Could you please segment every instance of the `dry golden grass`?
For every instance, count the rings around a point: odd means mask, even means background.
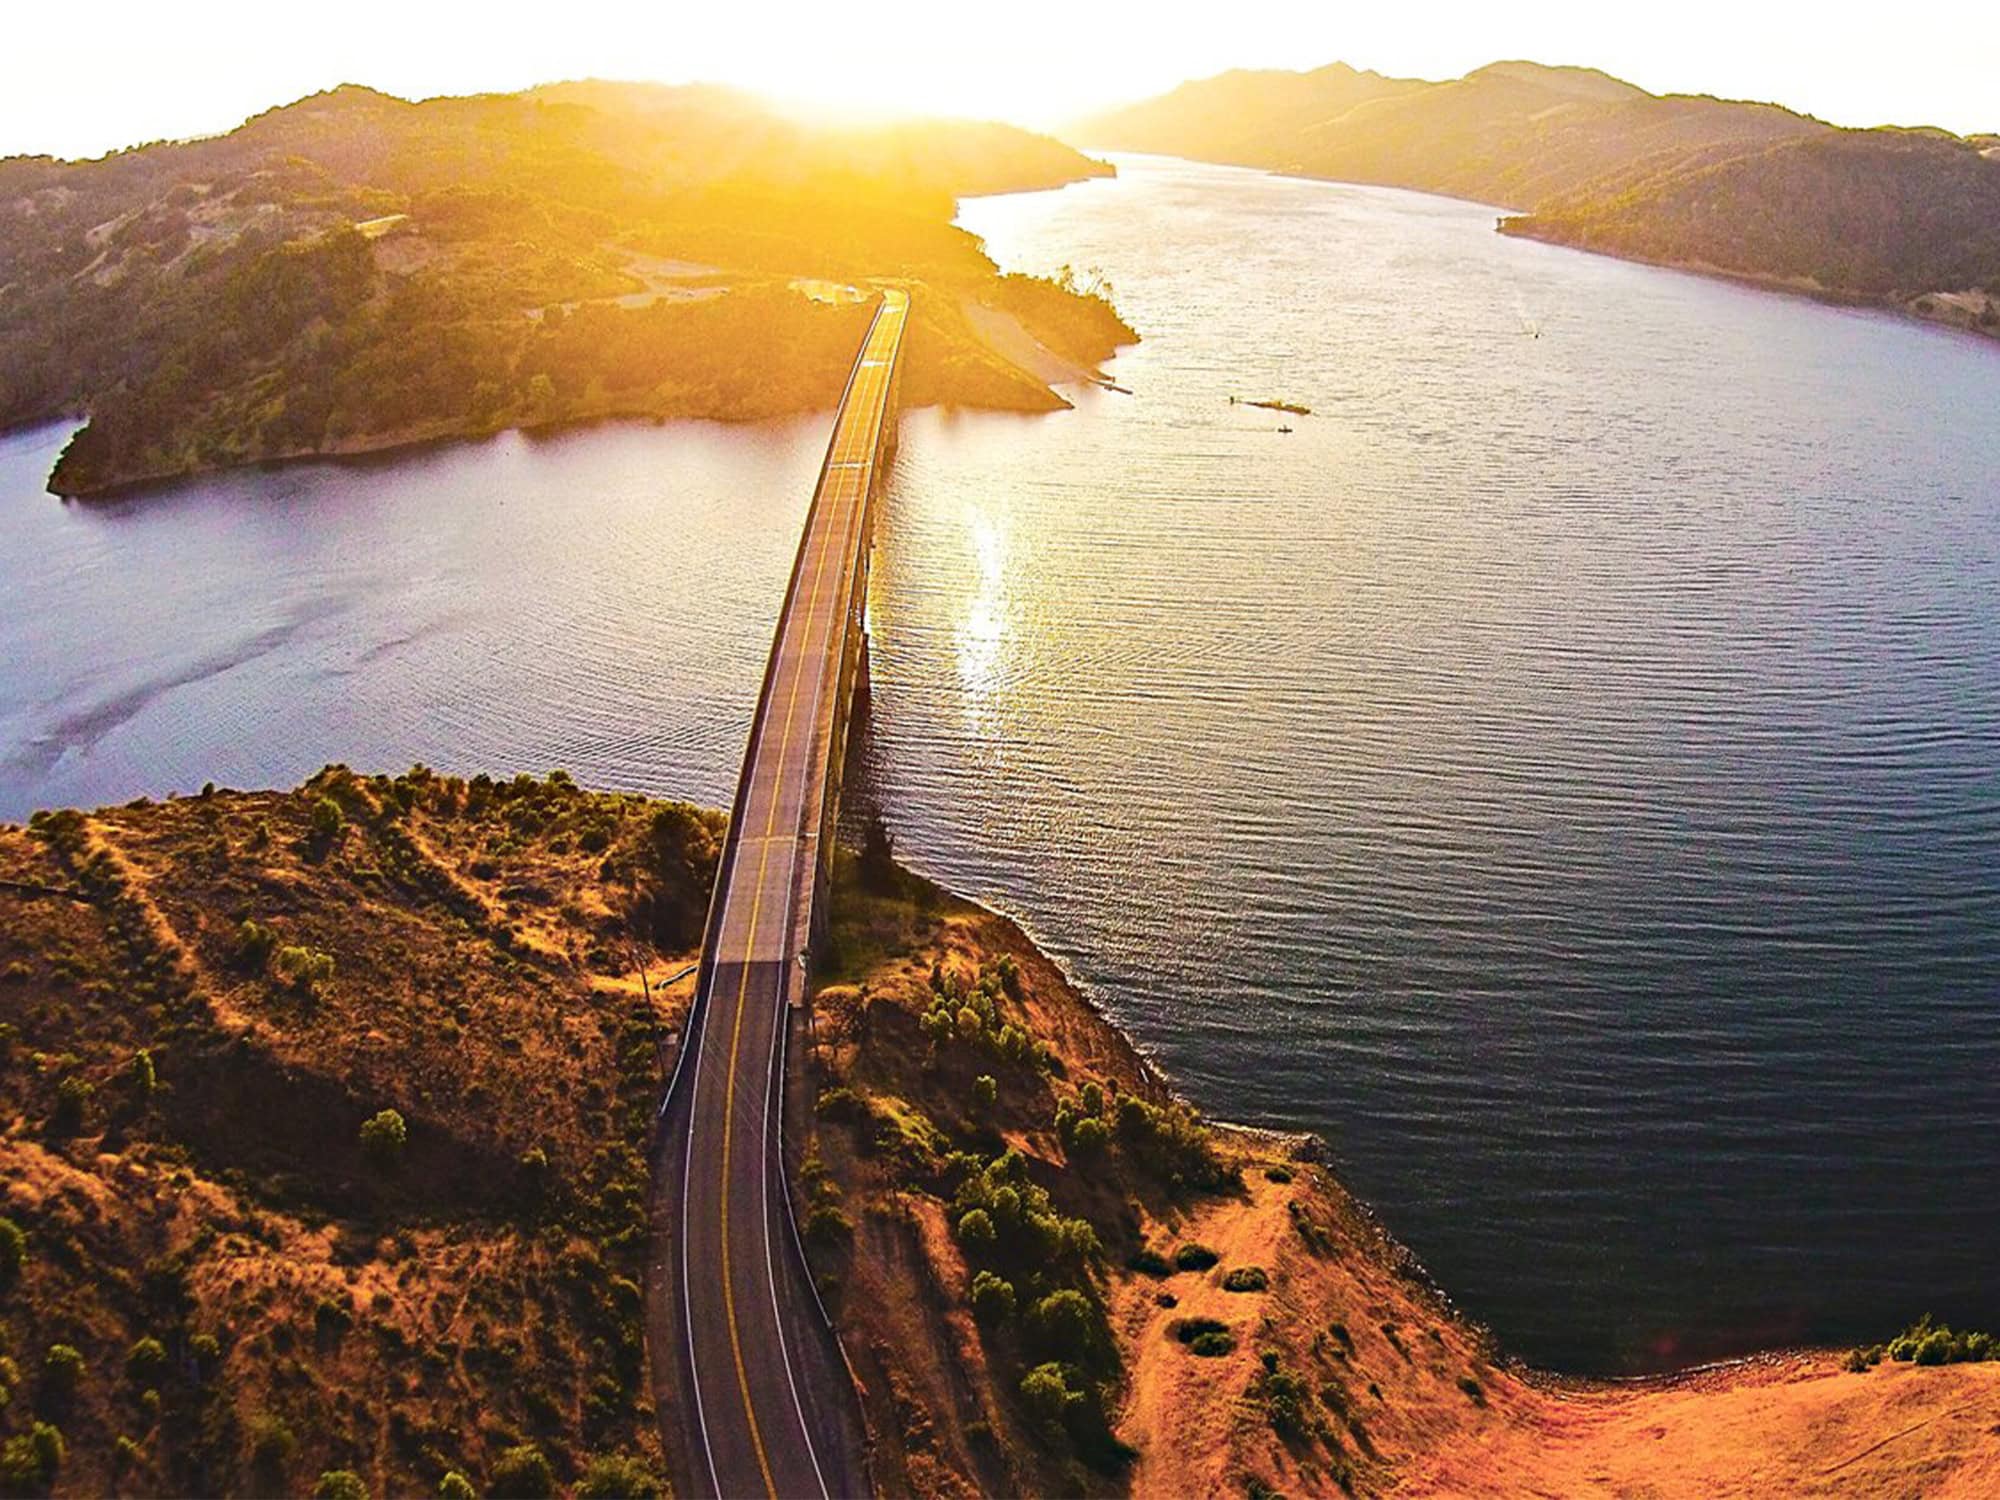
[[[689,956],[631,917],[636,892],[698,909],[706,889],[663,893],[646,851],[657,803],[581,792],[562,779],[490,785],[417,775],[392,782],[330,770],[296,793],[216,794],[0,829],[0,1012],[10,1029],[0,1074],[0,1211],[27,1232],[29,1259],[15,1284],[0,1290],[0,1340],[16,1371],[0,1434],[51,1421],[66,1439],[56,1493],[305,1493],[325,1469],[353,1469],[375,1494],[431,1493],[451,1469],[481,1488],[508,1447],[536,1443],[566,1482],[595,1454],[624,1453],[663,1468],[643,1370],[644,1135],[661,1080],[659,1049],[687,1003],[686,985],[655,987]],[[363,1149],[360,1124],[385,1108],[400,1112],[408,1139],[392,1163]],[[78,1349],[85,1371],[72,1394],[41,1373],[46,1349],[58,1342]],[[285,980],[288,948],[331,958],[308,985]]]

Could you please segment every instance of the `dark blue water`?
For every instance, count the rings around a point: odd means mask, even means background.
[[[1632,1370],[1791,1341],[1867,1338],[1923,1313],[2000,1326],[2000,572],[2000,345],[1495,236],[1486,209],[1411,195],[1140,161],[1116,181],[970,205],[964,218],[1010,266],[1100,266],[1148,340],[1112,370],[1134,396],[1092,395],[1065,420],[912,418],[877,592],[877,779],[906,852],[1019,913],[1212,1112],[1325,1133],[1357,1187],[1462,1303],[1528,1357],[1573,1368]],[[1304,419],[1227,405],[1228,394],[1307,403]]]
[[[1324,1132],[1353,1184],[1461,1302],[1522,1355],[1575,1369],[1644,1369],[1786,1341],[1873,1337],[1922,1312],[2000,1327],[2000,661],[2000,345],[1497,236],[1487,210],[1411,195],[1137,161],[1115,181],[969,205],[966,219],[1009,264],[1101,266],[1148,339],[1112,369],[1133,396],[1091,393],[1052,419],[913,413],[887,503],[872,602],[876,702],[865,776],[915,863],[1016,913],[1213,1114]],[[761,427],[614,427],[540,442],[513,437],[376,464],[228,476],[105,507],[64,506],[39,492],[62,431],[0,438],[0,815],[222,784],[290,784],[331,758],[370,768],[570,769],[583,781],[726,801],[826,420]],[[1227,405],[1228,394],[1308,403],[1305,419]]]

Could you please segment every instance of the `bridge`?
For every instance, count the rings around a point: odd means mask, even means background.
[[[882,295],[843,397],[796,557],[757,704],[714,889],[686,1036],[666,1098],[655,1166],[656,1212],[666,1215],[667,1264],[655,1267],[651,1297],[655,1394],[681,1419],[676,1492],[729,1497],[827,1497],[864,1493],[869,1486],[854,1392],[841,1350],[810,1281],[789,1200],[781,1142],[789,1012],[804,1003],[809,953],[830,871],[850,705],[862,651],[873,498],[894,442],[894,415],[907,295],[891,289]]]

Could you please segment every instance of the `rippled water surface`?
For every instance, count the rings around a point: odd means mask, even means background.
[[[964,219],[1010,267],[1101,266],[1147,341],[1111,369],[1133,395],[1092,394],[1061,420],[910,417],[875,588],[877,718],[872,767],[902,845],[926,866],[1019,912],[1213,1112],[1326,1132],[1354,1184],[1460,1300],[1523,1354],[1576,1367],[1635,1368],[1784,1340],[1858,1336],[1924,1312],[2000,1324],[2000,731],[2000,345],[1496,236],[1489,210],[1431,198],[1180,165],[1127,163],[1121,180],[970,205]],[[1228,406],[1229,394],[1308,404],[1310,418]]]
[[[882,526],[872,607],[877,701],[864,778],[915,863],[1018,913],[1213,1113],[1324,1132],[1352,1182],[1455,1295],[1520,1354],[1574,1368],[1637,1369],[1787,1340],[1869,1336],[1920,1312],[2000,1326],[2000,759],[2000,345],[1495,236],[1489,210],[1417,196],[1139,160],[1116,181],[967,205],[966,220],[1010,266],[1101,266],[1147,341],[1110,367],[1131,396],[1091,392],[1053,419],[910,414]],[[748,428],[622,428],[441,450],[377,465],[232,476],[106,507],[63,506],[38,493],[63,431],[0,438],[0,814],[221,783],[290,783],[323,762],[509,769],[565,765],[584,780],[726,801],[826,422]],[[1229,394],[1307,403],[1309,418],[1229,406]]]

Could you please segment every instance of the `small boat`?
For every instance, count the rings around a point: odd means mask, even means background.
[[[1295,430],[1287,425],[1280,425],[1276,430],[1282,434],[1289,434]]]

